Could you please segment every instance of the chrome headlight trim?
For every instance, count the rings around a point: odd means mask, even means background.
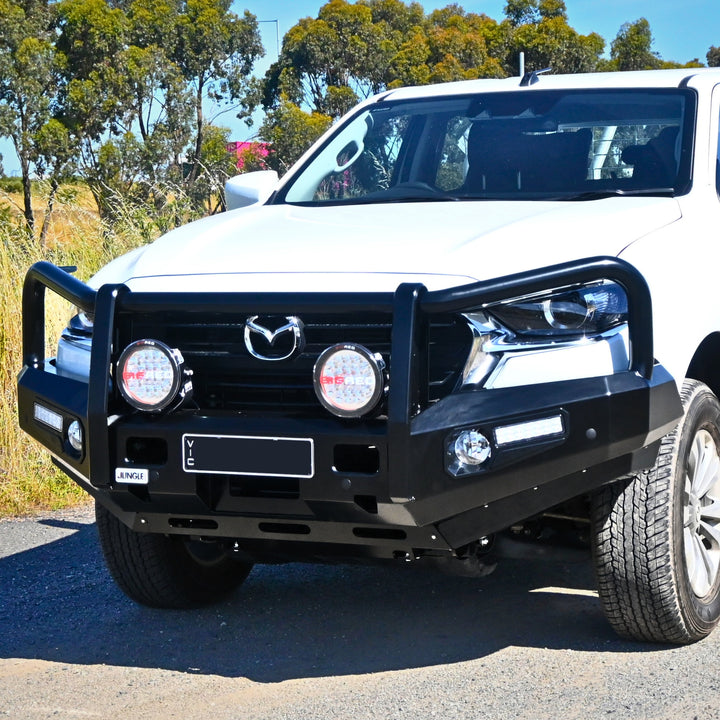
[[[552,343],[503,344],[498,342],[484,349],[497,352],[498,363],[482,385],[486,389],[496,389],[611,375],[627,371],[630,366],[630,347],[628,325],[623,325],[598,337]]]
[[[496,338],[501,337],[500,332],[484,312],[474,312],[463,314],[472,335],[471,347],[462,373],[461,385],[479,385],[489,376],[499,361],[499,356],[491,354],[487,349],[488,345]]]

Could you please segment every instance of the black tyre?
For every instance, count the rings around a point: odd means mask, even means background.
[[[656,464],[652,469],[620,480],[597,493],[592,504],[593,533],[593,554],[600,598],[609,621],[620,636],[641,640],[685,644],[701,639],[710,633],[720,618],[720,402],[707,386],[697,381],[686,381],[681,392],[685,414],[676,430],[664,438]]]
[[[138,603],[152,607],[181,609],[200,606],[217,601],[239,586],[250,572],[252,565],[237,560],[218,544],[195,541],[185,537],[133,532],[100,504],[96,502],[96,518],[100,542],[107,566],[114,580],[127,596]]]

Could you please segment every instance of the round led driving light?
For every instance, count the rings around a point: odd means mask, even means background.
[[[171,349],[163,343],[155,340],[143,339],[134,342],[127,346],[121,355],[117,367],[118,385],[123,396],[129,404],[140,410],[149,411],[161,411],[171,404],[178,394],[183,376],[183,358],[179,351]]]
[[[371,353],[366,347],[353,344],[339,344],[326,349],[319,357],[314,368],[314,386],[317,397],[326,409],[337,416],[348,418],[360,417],[375,409],[385,390],[384,363],[380,355]]]
[[[465,465],[479,465],[485,462],[491,456],[491,446],[489,440],[481,433],[475,430],[465,430],[460,433],[455,442],[454,447],[455,454],[459,462]]]

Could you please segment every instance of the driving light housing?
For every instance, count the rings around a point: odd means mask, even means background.
[[[315,392],[321,404],[330,412],[338,417],[349,418],[361,417],[373,411],[385,393],[385,364],[380,354],[374,354],[364,346],[346,343],[336,345],[326,349],[318,358],[313,371]]]
[[[67,433],[69,445],[78,452],[82,452],[84,445],[82,428],[78,420],[74,420],[69,424]]]
[[[491,441],[478,428],[469,428],[453,434],[446,442],[446,469],[452,476],[459,477],[476,473],[482,470],[482,466],[490,460],[492,453]]]
[[[454,451],[458,461],[466,465],[479,465],[485,462],[491,456],[491,448],[490,443],[486,437],[481,433],[475,430],[464,430],[456,439],[454,445]]]
[[[184,367],[184,360],[179,350],[170,348],[162,342],[149,339],[142,339],[132,343],[125,348],[117,363],[117,383],[122,395],[129,404],[137,409],[150,412],[158,412],[167,408],[178,399],[184,397],[190,390],[189,381],[184,382],[188,372]]]

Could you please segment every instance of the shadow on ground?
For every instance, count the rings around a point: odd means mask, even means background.
[[[594,587],[590,562],[508,559],[501,562],[493,575],[478,579],[456,577],[409,563],[385,567],[294,565],[256,567],[244,585],[226,602],[198,611],[157,611],[134,605],[115,587],[103,564],[93,523],[46,521],[74,532],[56,541],[0,558],[0,657],[34,659],[80,664],[151,667],[272,682],[296,678],[356,674],[422,667],[477,659],[509,646],[606,651],[644,648],[617,640],[604,620],[598,599],[585,591]]]

